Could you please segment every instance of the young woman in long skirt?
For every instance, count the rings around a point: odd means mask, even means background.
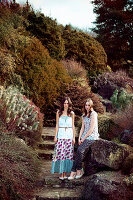
[[[75,134],[74,117],[74,113],[72,110],[72,105],[71,101],[69,97],[65,97],[62,102],[61,105],[60,110],[57,111],[56,116],[56,125],[54,141],[55,143],[55,151],[52,162],[52,167],[51,172],[52,174],[55,173],[55,172],[60,174],[59,179],[63,180],[67,178],[66,173],[72,172],[71,171],[73,164],[73,153],[75,141]]]

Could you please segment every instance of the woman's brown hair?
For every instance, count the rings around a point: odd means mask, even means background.
[[[59,116],[61,116],[63,112],[64,108],[64,103],[67,99],[68,103],[68,108],[67,115],[70,116],[71,115],[72,107],[72,103],[69,97],[64,97],[61,102],[61,105],[59,111]]]
[[[87,114],[88,114],[86,109],[85,108],[86,103],[89,102],[90,104],[90,109],[88,117],[89,118],[91,114],[92,110],[91,108],[93,108],[93,103],[92,98],[91,100],[90,98],[86,100],[83,107],[83,113],[84,111],[83,117],[87,116]]]

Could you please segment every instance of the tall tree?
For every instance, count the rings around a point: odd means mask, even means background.
[[[133,44],[133,0],[91,0],[94,5],[94,11],[97,15],[96,22],[95,21],[96,26],[93,30],[97,35],[97,37],[98,41],[102,44],[107,54],[108,58],[108,62],[116,71],[116,67],[123,67],[123,63],[127,62],[127,60],[132,60]]]

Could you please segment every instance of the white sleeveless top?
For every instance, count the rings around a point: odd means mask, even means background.
[[[59,118],[59,127],[57,135],[58,140],[59,139],[73,139],[73,135],[72,122],[72,117],[68,116],[62,116],[62,114]]]

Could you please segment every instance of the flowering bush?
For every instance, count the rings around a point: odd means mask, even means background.
[[[5,126],[8,131],[14,132],[19,136],[24,139],[27,140],[28,143],[33,143],[40,138],[41,134],[41,129],[43,118],[43,114],[40,113],[40,109],[31,101],[19,92],[17,88],[10,86],[6,89],[5,89],[1,87],[0,92],[0,98],[1,104],[0,108],[2,111],[0,115],[0,117]]]

